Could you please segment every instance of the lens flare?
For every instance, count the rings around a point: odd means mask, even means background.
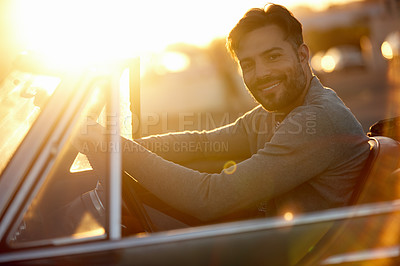
[[[229,175],[234,173],[236,171],[237,167],[237,166],[236,162],[231,160],[232,161],[227,161],[224,165],[223,171],[227,174]]]
[[[287,212],[284,214],[284,218],[286,221],[290,221],[293,220],[294,216],[293,217],[293,213],[289,212]]]

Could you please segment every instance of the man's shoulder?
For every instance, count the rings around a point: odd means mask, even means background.
[[[343,101],[340,98],[333,89],[324,86],[316,76],[314,76],[311,82],[310,87],[304,102],[305,105],[316,105],[322,107],[331,107],[335,105],[344,105]]]
[[[302,107],[307,110],[311,109],[313,110],[322,112],[329,116],[336,115],[343,115],[343,112],[347,113],[351,113],[350,109],[348,108],[342,100],[336,93],[335,91],[330,88],[323,86],[317,77],[313,77],[309,90]]]
[[[335,91],[329,88],[323,86],[319,80],[315,76],[309,89],[309,93],[303,106],[295,111],[308,114],[314,114],[316,119],[330,123],[332,128],[335,128],[340,131],[353,131],[362,132],[362,128],[360,124],[354,115],[351,111],[345,104]]]

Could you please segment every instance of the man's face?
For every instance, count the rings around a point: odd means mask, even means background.
[[[237,55],[242,71],[244,81],[247,87],[255,99],[268,111],[278,111],[287,109],[297,101],[306,87],[307,82],[305,71],[305,60],[300,60],[299,54],[288,41],[284,40],[284,33],[277,25],[270,25],[262,27],[250,32],[243,37],[239,44],[237,51]]]

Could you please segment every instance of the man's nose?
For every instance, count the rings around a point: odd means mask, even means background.
[[[263,62],[259,62],[261,61],[257,62],[256,61],[255,73],[257,78],[263,78],[267,76],[270,76],[271,72],[271,70],[269,66]]]

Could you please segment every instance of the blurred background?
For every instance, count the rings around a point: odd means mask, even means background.
[[[235,1],[224,0],[218,1],[183,1],[173,0],[167,1],[35,0],[0,0],[0,79],[7,75],[17,55],[23,51],[30,50],[37,51],[58,62],[64,62],[72,67],[91,61],[102,61],[112,58],[140,57],[141,67],[141,120],[140,135],[145,135],[182,130],[211,129],[231,122],[256,105],[246,90],[237,67],[225,50],[225,37],[247,10],[253,7],[263,7],[267,2],[257,0]],[[324,85],[333,88],[358,118],[366,132],[371,124],[378,120],[400,115],[399,101],[400,79],[399,53],[400,49],[400,0],[319,0],[311,1],[293,0],[289,1],[273,1],[289,8],[303,25],[305,41],[310,46],[312,57],[310,62],[316,75],[320,78]],[[125,121],[132,121],[127,112]]]

